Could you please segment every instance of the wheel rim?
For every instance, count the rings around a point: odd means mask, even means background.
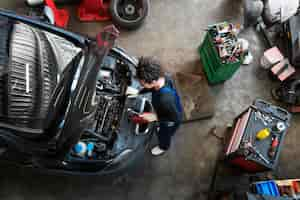
[[[145,12],[145,8],[141,0],[119,0],[115,6],[115,10],[117,11],[117,15],[122,19],[125,21],[129,22],[133,22],[138,21],[144,17]]]
[[[136,8],[134,5],[130,4],[129,3],[126,7],[125,5],[125,14],[128,15],[134,15],[136,11],[135,12]]]

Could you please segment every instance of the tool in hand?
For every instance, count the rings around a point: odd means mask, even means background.
[[[127,97],[128,96],[134,97],[137,96],[139,94],[139,90],[136,88],[128,86],[125,93]]]
[[[134,115],[139,115],[142,114],[130,108],[128,108],[127,111],[129,114]]]
[[[149,112],[145,112],[141,113],[137,112],[130,108],[128,108],[127,111],[129,115],[129,117],[134,123],[141,124],[145,124],[153,122],[158,121],[156,114]]]
[[[146,121],[144,120],[138,115],[142,114],[136,111],[131,108],[128,108],[127,111],[129,119],[135,123],[138,124],[146,123]]]

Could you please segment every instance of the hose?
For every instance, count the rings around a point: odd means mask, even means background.
[[[283,97],[287,103],[292,104],[296,104],[297,100],[297,96],[296,91],[298,87],[300,84],[300,79],[296,79],[298,80],[293,81],[290,85],[289,89],[287,91],[285,96]]]
[[[108,142],[111,140],[109,138],[102,135],[97,134],[97,133],[92,130],[88,129],[85,129],[84,131],[96,137],[100,140],[104,142]]]

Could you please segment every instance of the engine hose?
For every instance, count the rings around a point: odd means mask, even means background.
[[[296,79],[298,80],[293,81],[290,86],[290,90],[296,92],[296,90],[298,86],[299,84],[300,86],[300,79]]]
[[[300,79],[298,79],[296,80],[291,83],[289,88],[288,91],[287,91],[285,96],[283,97],[287,103],[292,104],[296,104],[297,100],[297,95],[296,91],[298,87],[300,84]]]
[[[98,134],[92,130],[88,129],[85,129],[84,131],[96,137],[100,140],[104,142],[109,142],[110,140],[111,139],[102,135]]]

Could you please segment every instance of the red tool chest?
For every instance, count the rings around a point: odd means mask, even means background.
[[[227,140],[225,151],[225,160],[247,172],[259,172],[273,170],[277,165],[279,156],[291,117],[289,112],[279,107],[270,104],[270,103],[260,100],[256,100],[252,105],[237,117],[234,121],[234,125],[230,134]],[[259,131],[267,128],[271,134],[262,140],[258,140],[256,136]],[[276,137],[276,150],[273,149],[273,156],[271,156],[270,151]]]

